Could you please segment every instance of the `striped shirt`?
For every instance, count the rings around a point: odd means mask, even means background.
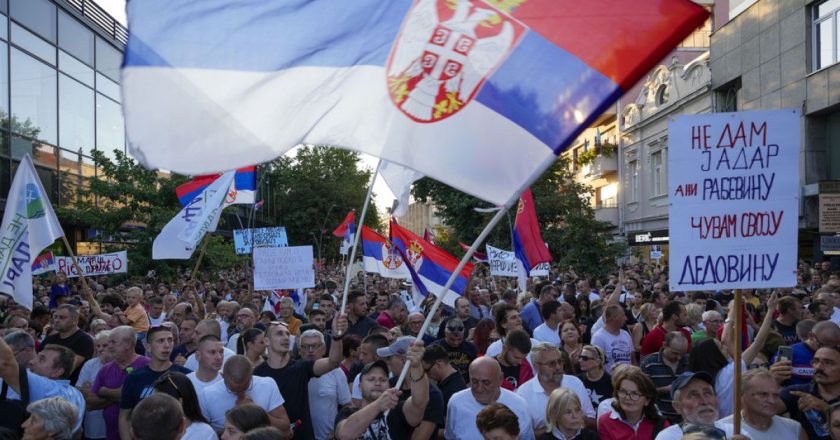
[[[681,374],[685,371],[687,362],[686,357],[681,358],[676,371],[662,361],[662,351],[659,352],[648,355],[642,359],[641,365],[642,371],[651,378],[657,388],[666,386],[670,384]],[[660,393],[657,401],[657,405],[662,414],[673,423],[680,423],[681,416],[674,410],[672,405],[671,392]]]

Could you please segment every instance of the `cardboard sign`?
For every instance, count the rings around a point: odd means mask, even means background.
[[[96,255],[80,255],[76,257],[78,264],[82,271],[82,275],[86,277],[91,276],[106,275],[127,272],[127,251]],[[65,273],[68,278],[78,277],[79,275],[72,261],[71,257],[63,256],[56,256],[56,271]]]
[[[294,246],[288,247],[262,248],[258,247],[253,249],[254,270],[254,290],[260,290],[306,288],[315,286],[315,277],[313,253],[312,246]]]
[[[238,255],[251,254],[251,242],[254,242],[256,248],[265,247],[283,247],[288,246],[288,241],[286,231],[284,227],[271,227],[267,228],[239,229],[233,231],[235,248]]]

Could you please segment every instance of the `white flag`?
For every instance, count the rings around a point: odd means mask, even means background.
[[[397,201],[397,204],[391,215],[398,217],[404,216],[407,212],[409,204],[411,184],[425,175],[406,167],[387,161],[383,161],[379,171],[379,173],[394,194]]]
[[[354,234],[349,234],[343,238],[343,240],[340,246],[340,255],[347,256],[349,252],[352,247],[354,239],[355,239]]]
[[[0,262],[2,266],[0,274],[0,292],[12,295],[16,302],[32,310],[32,261],[45,248],[64,235],[43,187],[37,175],[30,157],[26,154],[18,167],[9,192],[0,232]]]
[[[163,229],[153,243],[153,259],[189,259],[200,241],[206,233],[215,231],[227,196],[233,182],[235,171],[231,170],[222,175],[197,196],[174,217]]]

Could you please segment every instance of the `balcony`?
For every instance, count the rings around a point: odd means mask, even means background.
[[[618,162],[617,155],[614,154],[609,156],[599,155],[590,163],[582,167],[582,174],[585,179],[589,181],[602,178],[608,174],[618,171]]]
[[[617,205],[615,199],[610,200],[595,206],[594,215],[596,220],[606,222],[616,226],[619,224],[619,218]]]

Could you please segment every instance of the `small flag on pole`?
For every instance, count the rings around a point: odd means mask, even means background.
[[[227,202],[229,204],[249,204],[254,203],[256,188],[256,165],[237,169],[234,178],[234,183],[231,196]],[[192,180],[177,187],[176,193],[182,206],[186,206],[194,198],[222,175],[220,174],[211,175],[197,176]]]
[[[517,210],[513,233],[514,245],[514,251],[517,257],[520,261],[525,274],[530,273],[531,269],[538,264],[552,261],[552,258],[544,241],[541,236],[530,187],[521,195]]]
[[[339,237],[343,237],[340,250],[340,255],[347,255],[353,243],[355,230],[355,210],[352,210],[345,218],[341,224],[333,231],[333,235]]]

